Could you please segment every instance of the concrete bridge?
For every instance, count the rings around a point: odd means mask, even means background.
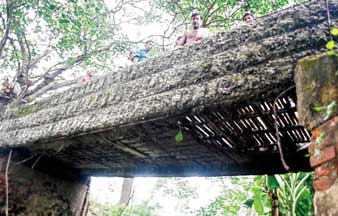
[[[91,82],[54,95],[42,101],[19,107],[10,107],[1,115],[0,136],[1,152],[3,156],[2,164],[5,164],[9,149],[13,149],[13,162],[24,161],[17,169],[13,168],[12,177],[24,170],[46,176],[47,182],[69,181],[82,186],[89,176],[206,176],[281,173],[286,171],[280,162],[275,125],[279,127],[279,135],[285,158],[292,171],[306,171],[310,169],[308,161],[306,146],[310,140],[310,133],[298,122],[296,90],[289,87],[294,85],[294,73],[297,62],[300,58],[323,52],[329,37],[326,2],[314,0],[267,16],[250,25],[244,25],[236,29],[220,33],[198,44],[173,50],[169,53],[95,79]],[[65,209],[71,209],[73,215],[79,215],[84,213],[85,190],[81,189],[81,195],[68,196]],[[337,24],[338,16],[338,1],[330,0],[331,22]],[[76,186],[67,187],[62,184],[51,184],[63,191],[79,191]],[[273,103],[277,96],[288,89],[276,102],[276,116],[273,112]],[[183,138],[180,142],[174,137],[178,134],[183,134]],[[46,190],[51,191],[50,187],[41,185]],[[29,171],[32,166],[36,171]]]

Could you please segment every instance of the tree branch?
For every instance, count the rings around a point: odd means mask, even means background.
[[[61,88],[70,86],[75,84],[78,83],[78,79],[76,79],[72,80],[58,83],[54,83],[46,86],[42,88],[33,94],[31,95],[27,98],[28,102],[35,100],[37,98],[43,94],[48,92],[49,91],[59,89]]]
[[[216,3],[218,1],[214,0],[210,5],[211,6],[207,7],[207,14],[206,14],[204,19],[204,23],[208,23],[207,22],[210,16],[212,16],[213,13],[215,13],[215,11],[219,10],[220,7],[217,8],[214,12],[210,13],[212,9]]]
[[[11,0],[6,0],[6,4],[7,10],[6,8],[7,14],[7,19],[5,28],[5,32],[0,42],[0,59],[1,59],[3,54],[3,50],[5,46],[8,39],[8,37],[11,25],[13,13],[13,4]]]
[[[45,57],[50,54],[51,51],[48,49],[46,49],[42,54],[31,61],[30,62],[28,67],[29,67],[30,70],[32,68]]]
[[[36,83],[42,80],[42,82],[38,84],[35,88],[31,90],[26,93],[25,97],[32,95],[37,92],[41,89],[53,82],[57,76],[61,75],[64,71],[68,70],[80,64],[86,59],[87,59],[96,54],[104,52],[109,50],[113,44],[114,43],[112,43],[108,45],[99,49],[92,51],[86,54],[82,54],[72,59],[69,59],[65,61],[56,64],[48,69],[44,75],[35,82]]]

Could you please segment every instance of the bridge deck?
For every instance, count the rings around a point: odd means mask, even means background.
[[[84,175],[132,176],[141,175],[173,176],[254,174],[283,172],[276,146],[276,136],[273,128],[276,117],[272,116],[271,103],[278,94],[294,84],[293,77],[295,66],[299,58],[320,52],[324,48],[328,37],[327,14],[325,1],[312,1],[309,3],[293,7],[268,16],[252,25],[221,33],[196,45],[177,49],[167,54],[99,78],[88,84],[74,88],[32,105],[10,108],[1,116],[0,137],[3,153],[10,147],[14,148],[18,159],[33,156],[28,164],[40,158],[39,165],[41,169],[49,169],[54,166],[69,168]],[[276,121],[280,128],[281,142],[292,170],[308,170],[306,151],[297,150],[309,141],[309,133],[298,124],[295,105],[296,99],[292,91],[278,102],[278,116]],[[338,24],[338,1],[329,0],[332,22]],[[183,142],[175,142],[175,136],[181,128],[183,135]]]
[[[144,175],[177,176],[208,175],[230,175],[276,173],[286,172],[281,164],[276,143],[276,135],[274,131],[274,124],[278,125],[280,131],[281,143],[289,165],[293,171],[302,170],[309,170],[307,154],[307,150],[302,148],[303,144],[309,143],[310,133],[297,123],[295,95],[291,92],[280,99],[277,104],[278,110],[278,117],[276,121],[273,115],[272,106],[273,102],[269,100],[258,103],[243,103],[237,107],[228,108],[220,106],[208,108],[198,113],[189,113],[174,117],[151,120],[136,124],[124,126],[100,133],[88,134],[82,134],[85,139],[78,137],[68,140],[72,146],[61,152],[56,156],[57,160],[61,160],[89,175],[127,176]],[[175,138],[181,129],[183,136],[183,142],[177,142]]]

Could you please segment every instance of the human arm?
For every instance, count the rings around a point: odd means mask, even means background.
[[[187,39],[186,33],[176,41],[176,45],[179,46],[184,46],[186,43],[186,37]]]

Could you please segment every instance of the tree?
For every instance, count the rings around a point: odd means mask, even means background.
[[[208,216],[220,214],[223,215],[238,215],[239,211],[244,208],[254,209],[259,216],[267,216],[288,215],[292,216],[303,215],[313,215],[313,203],[312,203],[314,192],[312,188],[312,173],[287,173],[289,174],[269,176],[265,175],[252,178],[248,177],[231,177],[232,183],[234,187],[230,186],[225,186],[222,194],[206,207],[200,209],[199,216]]]
[[[276,176],[276,179],[279,185],[277,191],[278,198],[280,202],[281,210],[282,215],[290,214],[291,216],[304,215],[314,215],[313,202],[314,191],[312,187],[313,177],[313,173],[291,173],[284,175]]]
[[[119,205],[114,206],[106,203],[107,204],[101,204],[91,199],[90,204],[91,202],[90,208],[88,214],[88,216],[151,216],[155,215],[155,207],[149,206],[142,204],[130,207],[123,206]]]
[[[258,16],[262,16],[272,12],[276,10],[294,3],[304,2],[306,0],[272,0],[274,1],[266,0],[211,0],[207,1],[201,0],[180,0],[170,1],[160,0],[156,0],[158,5],[172,15],[173,19],[171,24],[175,25],[174,29],[178,28],[183,25],[186,29],[189,28],[191,20],[190,18],[192,11],[198,11],[202,14],[205,27],[213,29],[217,31],[227,29],[231,27],[236,21],[241,21],[243,16],[245,12],[249,11]]]
[[[138,41],[130,41],[126,33],[121,31],[123,25],[127,24],[138,25],[161,21],[167,28],[160,34],[148,36],[152,38],[157,38],[161,40],[161,52],[167,51],[175,39],[175,37],[190,26],[190,15],[193,10],[199,10],[204,16],[204,25],[217,31],[232,26],[233,21],[240,20],[244,12],[250,10],[259,16],[294,2],[299,2],[304,0],[276,0],[272,1],[262,0],[212,0],[208,1],[196,0],[179,0],[171,1],[155,0],[151,1],[141,0],[120,0],[108,5],[103,1],[90,0],[86,1],[74,0],[64,1],[52,0],[48,1],[30,0],[7,0],[0,5],[0,70],[9,77],[9,84],[7,90],[14,91],[7,93],[3,90],[6,86],[2,86],[2,93],[19,102],[30,102],[50,91],[78,83],[78,76],[88,70],[101,71],[105,72],[113,70],[112,61],[118,54],[127,50]],[[148,38],[140,38],[141,42]],[[166,14],[162,15],[164,10]]]
[[[196,188],[189,183],[189,179],[180,177],[174,177],[172,178],[159,178],[156,184],[154,189],[154,193],[153,197],[158,196],[156,197],[161,197],[162,200],[166,200],[171,203],[174,207],[175,211],[181,213],[190,213],[191,210],[189,204],[190,203],[192,199],[196,199],[200,195],[196,192]],[[149,200],[150,203],[152,203],[152,200]],[[153,205],[155,204],[154,202]]]
[[[133,180],[135,179],[131,178],[124,178],[123,180],[121,192],[120,199],[118,205],[121,205],[128,206],[130,200],[132,195]]]
[[[3,90],[8,85],[12,91],[6,95],[19,102],[32,101],[49,91],[54,90],[77,83],[78,79],[73,78],[80,76],[76,73],[92,69],[103,71],[112,71],[112,58],[130,48],[135,42],[130,41],[125,33],[120,30],[123,24],[137,20],[145,21],[137,18],[152,14],[142,8],[138,8],[136,4],[147,4],[146,0],[120,0],[108,5],[103,1],[90,0],[86,1],[74,0],[65,1],[51,0],[47,1],[31,0],[8,0],[0,5],[0,67],[2,74],[7,76],[9,84],[3,84],[1,93],[6,94]]]
[[[197,216],[206,216],[223,215],[232,216],[236,215],[245,204],[248,199],[253,196],[250,189],[253,183],[253,177],[248,177],[243,176],[239,177],[221,177],[216,180],[223,182],[223,190],[221,194],[212,202],[207,206],[200,209]],[[225,183],[226,178],[230,179],[230,183]]]

